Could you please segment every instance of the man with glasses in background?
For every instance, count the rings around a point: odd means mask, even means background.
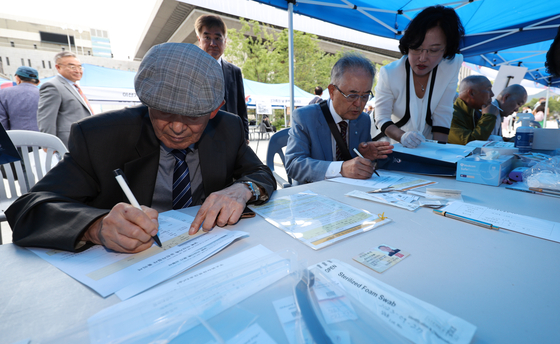
[[[346,54],[336,62],[331,71],[331,82],[328,88],[330,99],[326,102],[305,106],[294,111],[286,151],[286,169],[289,176],[298,183],[308,183],[341,176],[349,178],[366,179],[371,177],[375,169],[373,160],[386,158],[393,150],[389,142],[372,142],[370,132],[371,122],[369,116],[363,112],[364,106],[372,96],[371,91],[375,74],[375,69],[369,60],[359,54]],[[362,157],[355,153],[356,148]]]
[[[83,72],[82,65],[74,53],[64,51],[55,55],[55,64],[58,75],[43,84],[40,89],[40,95],[37,113],[37,119],[39,130],[59,137],[66,146],[68,145],[68,140],[72,123],[94,114],[86,97],[77,83],[82,78]]]

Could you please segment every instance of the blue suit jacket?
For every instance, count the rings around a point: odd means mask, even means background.
[[[289,132],[289,136],[286,151],[286,167],[287,173],[291,178],[299,183],[306,183],[324,180],[329,164],[334,160],[332,150],[332,134],[321,110],[319,104],[313,104],[295,110],[292,116],[292,124]],[[350,153],[353,157],[357,157],[352,148],[357,148],[360,143],[371,141],[370,129],[371,123],[369,116],[363,112],[356,120],[349,121],[348,140]]]

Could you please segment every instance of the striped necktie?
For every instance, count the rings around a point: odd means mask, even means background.
[[[344,120],[338,123],[338,124],[340,128],[340,132],[342,139],[342,141],[346,143],[347,129],[348,123]],[[343,160],[342,156],[341,149],[337,143],[336,145],[336,159],[337,161],[341,161]]]
[[[73,84],[76,88],[78,91],[78,92],[83,99],[87,105],[92,115],[94,114],[94,113],[87,98],[84,93],[83,93],[81,89],[77,84]]]
[[[187,151],[174,149],[170,152],[176,159],[173,176],[173,194],[172,209],[180,209],[188,207],[192,202],[191,184],[189,174],[189,169],[185,160]]]

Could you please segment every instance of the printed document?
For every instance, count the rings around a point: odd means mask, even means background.
[[[399,143],[395,143],[393,150],[394,151],[427,158],[438,160],[451,163],[455,163],[470,154],[476,147],[468,147],[463,145],[447,144],[442,144],[431,142],[423,142],[416,148],[406,148]]]
[[[134,292],[127,293],[128,297],[152,287],[180,273],[220,251],[235,240],[249,234],[239,231],[230,231],[220,228],[216,228],[212,231],[207,233],[200,231],[193,236],[188,235],[188,230],[194,218],[181,212],[173,210],[159,214],[159,236],[163,246],[162,248],[155,245],[142,252],[134,254],[118,253],[107,249],[100,245],[93,246],[85,251],[77,253],[51,249],[35,248],[28,248],[34,253],[73,278],[93,289],[102,296],[106,297],[128,286],[140,283],[142,288],[135,287]]]
[[[148,342],[155,337],[159,340],[171,339],[201,324],[205,324],[211,318],[291,273],[297,260],[288,253],[275,254],[260,244],[243,252],[170,281],[137,296],[102,310],[88,319],[88,325],[91,343],[119,342],[125,339],[135,338],[137,342]],[[234,320],[230,319],[227,325],[232,326]]]
[[[417,176],[412,176],[404,175],[384,170],[377,170],[380,176],[374,175],[368,179],[357,179],[342,177],[327,179],[329,181],[370,188],[373,190],[389,188],[389,187],[398,190],[410,190],[414,188],[435,184],[436,182],[418,178]]]
[[[368,308],[372,315],[387,325],[394,331],[414,343],[453,344],[470,344],[476,330],[475,326],[434,306],[416,298],[380,281],[373,277],[351,266],[336,259],[330,259],[309,267],[314,274],[316,283],[318,278],[324,287],[329,285],[328,281],[332,281],[342,288],[346,294],[342,296],[336,292],[325,292],[326,297],[322,300],[318,298],[321,303],[330,296],[332,300],[343,297],[350,297]]]
[[[447,213],[465,218],[467,220],[474,220],[484,224],[490,224],[501,229],[505,229],[528,235],[553,241],[560,242],[560,223],[528,216],[520,215],[476,205],[462,202],[454,202],[439,210],[442,212]]]
[[[364,232],[392,221],[384,216],[379,216],[350,206],[320,195],[308,191],[288,196],[275,198],[267,203],[259,206],[250,206],[254,211],[270,223],[284,231],[289,235],[314,249],[320,249],[356,234]]]

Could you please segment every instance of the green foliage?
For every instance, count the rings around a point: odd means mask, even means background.
[[[276,33],[268,26],[252,20],[248,22],[241,18],[242,27],[240,31],[233,29],[228,29],[228,42],[224,55],[233,63],[242,69],[243,74],[245,79],[266,83],[289,83],[289,35],[288,28]],[[322,86],[325,90],[330,81],[330,71],[335,62],[343,55],[341,51],[333,55],[325,53],[319,46],[317,36],[294,30],[294,84],[311,94],[317,85]]]

